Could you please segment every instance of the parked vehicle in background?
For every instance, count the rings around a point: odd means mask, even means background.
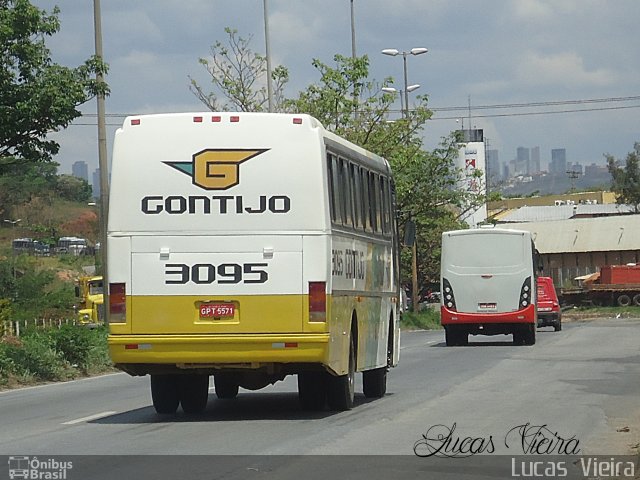
[[[599,272],[576,279],[579,283],[575,287],[561,289],[561,304],[578,305],[583,304],[601,306],[640,306],[640,265],[633,264],[625,265],[608,265],[602,266]]]
[[[450,231],[442,233],[441,274],[441,322],[445,330],[446,345],[467,345],[469,335],[487,335],[512,334],[514,344],[535,345],[537,320],[535,304],[536,299],[535,276],[537,256],[530,232],[485,227],[477,229]]]
[[[49,256],[50,252],[50,248],[48,244],[31,238],[20,238],[12,240],[12,248],[14,253],[22,253],[31,254],[39,256]]]
[[[536,281],[537,285],[537,293],[536,302],[538,327],[552,326],[556,332],[562,330],[561,315],[562,315],[559,302],[553,282],[552,277],[538,277]]]
[[[76,284],[75,291],[76,296],[80,301],[77,307],[77,315],[79,324],[87,326],[94,326],[104,323],[103,286],[103,276],[84,276],[79,278]]]
[[[69,237],[60,237],[57,244],[56,251],[63,254],[65,253],[70,254],[76,256],[88,253],[88,249],[87,240],[83,238],[75,237],[71,236]]]

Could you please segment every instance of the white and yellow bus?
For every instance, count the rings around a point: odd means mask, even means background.
[[[298,376],[299,397],[303,408],[345,410],[353,406],[355,372],[363,372],[364,395],[379,398],[385,394],[387,370],[399,361],[399,307],[398,250],[392,176],[387,161],[325,130],[318,121],[307,115],[226,112],[146,115],[127,118],[116,134],[113,153],[108,224],[109,352],[117,367],[132,375],[150,375],[152,400],[158,413],[175,413],[179,405],[188,413],[206,409],[210,374],[218,398],[235,398],[239,388],[259,389],[293,374]]]

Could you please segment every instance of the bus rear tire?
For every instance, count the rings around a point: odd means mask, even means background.
[[[209,375],[196,374],[194,375],[185,375],[181,376],[181,386],[180,401],[183,411],[188,414],[195,414],[202,413],[206,408],[208,397]]]
[[[321,410],[325,407],[327,399],[326,378],[326,372],[302,372],[298,374],[298,392],[300,404],[303,410],[312,411],[317,411]]]
[[[227,374],[214,374],[214,386],[216,395],[218,399],[232,399],[236,397],[239,391],[239,385],[237,381],[233,375]]]
[[[175,414],[180,402],[180,379],[178,375],[151,375],[151,391],[153,406],[158,414]]]
[[[353,407],[354,401],[356,356],[355,343],[355,337],[352,330],[350,340],[349,357],[348,361],[349,365],[347,374],[338,376],[327,374],[327,399],[330,410],[341,411],[349,410]]]
[[[383,367],[366,371],[363,372],[363,391],[366,398],[382,398],[386,393],[387,374],[388,370],[387,367]]]

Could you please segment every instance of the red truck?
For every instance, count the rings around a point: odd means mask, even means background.
[[[610,265],[602,266],[599,272],[582,278],[580,286],[561,289],[562,304],[590,304],[602,306],[640,306],[640,265],[633,264],[625,265]]]

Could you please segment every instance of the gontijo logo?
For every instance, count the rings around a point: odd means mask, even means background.
[[[206,190],[225,190],[239,184],[240,180],[240,164],[269,150],[267,149],[205,149],[193,155],[191,162],[162,162],[192,177],[193,184],[198,186]]]

